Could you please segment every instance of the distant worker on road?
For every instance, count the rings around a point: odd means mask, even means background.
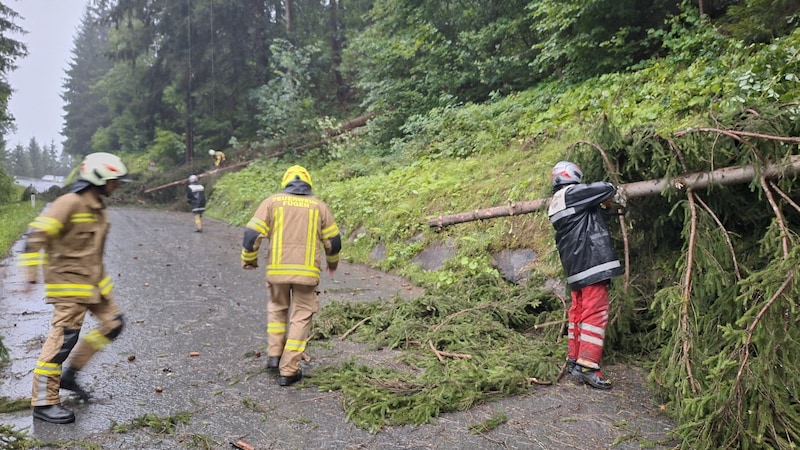
[[[206,199],[203,185],[199,183],[197,175],[192,174],[188,179],[188,183],[186,191],[187,202],[189,203],[192,208],[192,212],[194,216],[195,232],[202,233],[203,229],[202,216],[205,210],[206,203]]]
[[[214,159],[214,164],[215,168],[218,168],[224,166],[226,161],[226,155],[221,151],[216,151],[212,149],[213,150],[209,150],[209,155],[213,157]]]
[[[53,423],[61,424],[75,422],[75,413],[61,405],[59,389],[71,390],[86,402],[90,396],[77,384],[77,375],[95,354],[120,335],[124,325],[122,311],[112,296],[113,280],[104,268],[103,258],[105,245],[110,226],[103,197],[108,197],[119,187],[121,178],[127,175],[127,167],[117,156],[107,153],[93,153],[86,156],[79,169],[79,177],[69,192],[59,197],[30,223],[28,237],[19,264],[26,267],[26,292],[30,292],[37,281],[39,265],[43,265],[45,301],[53,305],[51,327],[33,371],[32,404],[34,418]],[[79,342],[79,336],[87,310],[99,321],[98,327],[86,333]]]
[[[607,182],[582,183],[583,173],[576,164],[562,160],[554,166],[551,172],[553,195],[547,214],[555,230],[556,244],[571,292],[571,305],[568,311],[568,333],[567,372],[593,388],[607,390],[612,388],[611,381],[603,378],[600,369],[606,327],[608,322],[609,298],[609,284],[611,278],[622,274],[621,264],[615,255],[612,241],[600,206],[609,206],[613,197],[618,204],[622,201],[616,197],[617,187]]]
[[[312,317],[319,309],[319,301],[316,290],[320,280],[322,255],[326,260],[328,273],[332,275],[337,269],[341,247],[341,239],[338,227],[328,206],[312,194],[312,179],[306,168],[296,165],[286,170],[281,183],[282,192],[274,194],[263,201],[245,227],[241,257],[243,269],[250,270],[258,267],[258,253],[262,239],[269,239],[266,261],[266,275],[270,298],[267,317],[268,349],[267,369],[280,369],[279,386],[289,386],[302,379],[300,363],[304,353],[312,324]]]

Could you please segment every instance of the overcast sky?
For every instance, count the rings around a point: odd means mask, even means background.
[[[9,104],[10,113],[15,118],[16,132],[11,131],[5,137],[7,150],[19,144],[26,146],[32,137],[41,145],[48,145],[53,141],[59,151],[62,147],[63,103],[61,96],[66,70],[72,54],[73,40],[77,33],[87,0],[3,0],[4,4],[22,16],[15,22],[28,34],[12,36],[27,45],[28,56],[16,61],[18,68],[9,74],[8,79],[13,91]]]

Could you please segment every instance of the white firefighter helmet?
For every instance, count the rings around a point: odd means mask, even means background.
[[[216,152],[212,149],[211,148],[208,152],[209,155],[213,156],[215,153]]]
[[[128,174],[127,168],[120,158],[112,154],[103,152],[98,152],[86,155],[79,169],[79,178],[86,181],[95,186],[105,186],[108,180],[120,179]]]
[[[582,170],[574,163],[566,161],[560,161],[552,168],[551,175],[552,186],[556,186],[566,184],[576,184],[582,182],[583,174]]]
[[[198,181],[198,177],[195,175],[193,174],[189,176],[188,181],[189,183],[193,183]]]

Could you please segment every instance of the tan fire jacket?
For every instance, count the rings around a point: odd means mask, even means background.
[[[113,286],[111,279],[105,272],[103,262],[103,255],[106,239],[110,226],[104,204],[98,194],[91,188],[77,193],[70,193],[60,196],[29,224],[29,232],[24,253],[21,256],[19,264],[27,267],[26,274],[27,281],[33,282],[37,281],[39,265],[43,265],[46,301],[50,303],[63,302],[88,303],[99,303],[102,296],[109,297]]]
[[[258,251],[263,237],[269,239],[266,273],[268,283],[291,283],[303,285],[318,285],[321,269],[321,259],[324,254],[327,262],[331,267],[335,267],[339,259],[338,249],[333,253],[330,239],[339,236],[339,230],[327,205],[312,195],[296,195],[283,192],[271,196],[264,200],[246,226],[242,260],[243,264],[257,265]]]

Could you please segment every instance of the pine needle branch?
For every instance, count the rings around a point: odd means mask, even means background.
[[[752,341],[755,328],[760,322],[763,317],[773,304],[784,292],[794,279],[795,273],[791,271],[786,279],[776,292],[765,304],[758,313],[751,324],[747,327],[747,338],[745,343],[743,346],[745,353],[737,373],[735,389],[739,385],[741,377],[750,355],[750,346]]]
[[[736,255],[733,244],[731,240],[728,232],[721,221],[711,208],[704,202],[700,196],[694,197],[713,219],[721,230],[729,249],[734,267],[734,271],[737,281],[741,281],[741,276]]]
[[[683,136],[693,131],[698,132],[707,132],[720,134],[728,136],[741,142],[744,142],[742,137],[751,137],[790,143],[800,143],[800,138],[779,136],[735,130],[726,130],[715,128],[708,128],[702,127],[689,130],[687,130],[675,133],[674,136],[679,137]]]
[[[371,316],[368,316],[363,319],[357,323],[343,334],[340,338],[340,340],[344,341],[347,337],[349,335],[353,332],[359,327],[371,319]]]
[[[770,180],[769,183],[770,187],[774,190],[788,203],[798,212],[800,212],[800,206],[789,197],[784,191],[780,189],[774,181]]]
[[[681,311],[681,326],[684,337],[682,347],[687,374],[688,379],[692,388],[692,392],[696,395],[699,391],[699,386],[694,377],[692,367],[690,354],[692,346],[691,334],[689,322],[689,306],[692,289],[692,277],[694,258],[694,251],[696,247],[697,223],[697,213],[692,188],[687,189],[687,197],[689,202],[691,214],[690,232],[687,255],[687,262],[684,276],[685,280],[684,290]]]
[[[769,201],[780,227],[781,231],[784,259],[788,259],[789,255],[789,233],[783,214],[774,197],[765,177],[761,176],[760,181],[761,185]]]
[[[443,326],[456,317],[460,315],[468,312],[482,310],[493,305],[488,304],[484,304],[480,305],[474,307],[461,310],[448,316],[431,330],[432,332],[436,332],[440,330]]]
[[[467,354],[453,353],[441,351],[435,348],[434,344],[433,344],[432,340],[429,340],[429,346],[433,353],[436,355],[440,362],[444,362],[444,358],[447,357],[463,359],[471,359],[472,355]]]

